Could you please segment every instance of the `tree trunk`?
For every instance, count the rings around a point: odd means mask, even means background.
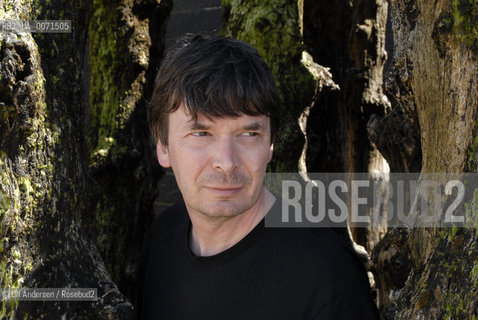
[[[94,0],[88,28],[89,108],[87,127],[89,166],[91,174],[96,183],[96,201],[94,226],[99,250],[104,260],[108,271],[123,293],[134,302],[136,266],[145,236],[153,220],[152,205],[157,194],[157,182],[163,174],[156,160],[155,151],[146,121],[146,105],[152,93],[155,74],[164,50],[166,23],[171,7],[171,1],[134,1],[120,0],[112,1]]]
[[[417,170],[415,146],[421,145],[422,161],[422,173],[478,171],[475,161],[476,143],[475,123],[477,116],[477,47],[476,20],[478,16],[478,4],[474,1],[412,1],[391,1],[390,16],[393,41],[393,56],[386,74],[386,91],[392,103],[392,111],[381,119],[374,117],[371,131],[378,145],[394,170]],[[380,245],[375,248],[373,257],[380,291],[380,307],[384,319],[475,319],[478,315],[478,275],[478,250],[476,246],[476,229],[440,229],[431,227],[389,231]],[[420,143],[416,143],[416,135],[420,133]],[[392,138],[397,134],[405,139]],[[393,126],[390,119],[398,119]]]
[[[0,14],[2,18],[21,20],[38,19],[71,19],[73,32],[64,34],[53,33],[21,34],[1,32],[0,93],[0,222],[0,288],[30,287],[35,288],[98,288],[97,302],[2,301],[1,317],[28,319],[47,319],[65,317],[69,319],[133,319],[133,306],[118,289],[116,283],[131,301],[133,296],[135,266],[144,236],[152,220],[152,202],[156,192],[156,179],[160,173],[155,162],[145,121],[145,103],[152,88],[153,78],[163,50],[165,24],[170,8],[169,1],[80,1],[68,2],[53,0],[45,4],[35,1],[23,3],[2,1]]]
[[[386,60],[385,43],[385,29],[387,10],[387,1],[315,1],[303,0],[303,27],[304,43],[316,62],[331,69],[334,81],[340,90],[324,90],[317,97],[315,103],[316,107],[309,113],[307,134],[309,141],[307,156],[307,167],[310,172],[382,172],[388,169],[382,156],[367,135],[367,123],[372,114],[383,114],[389,107],[389,102],[382,89],[382,71]],[[378,242],[384,229],[370,229],[351,227],[352,235],[355,241],[370,251]]]

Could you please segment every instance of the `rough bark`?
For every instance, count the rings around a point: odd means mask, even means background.
[[[97,288],[99,299],[95,302],[2,302],[0,317],[28,319],[47,319],[65,317],[69,319],[133,319],[133,306],[116,286],[115,281],[130,298],[134,290],[134,268],[145,233],[152,219],[151,206],[156,191],[155,180],[158,174],[145,122],[145,107],[154,74],[163,50],[165,22],[171,2],[141,1],[52,1],[45,3],[37,1],[30,2],[2,1],[0,5],[0,17],[20,20],[39,19],[72,19],[73,32],[65,34],[0,33],[0,147],[0,288],[32,287],[45,288]]]
[[[367,172],[370,162],[370,153],[372,146],[366,134],[366,123],[373,112],[382,112],[389,102],[382,92],[382,70],[386,59],[385,46],[385,26],[387,7],[386,1],[312,1],[304,0],[304,43],[316,62],[330,69],[335,83],[341,88],[337,91],[325,92],[319,97],[318,107],[313,110],[309,118],[311,125],[308,134],[311,138],[308,165],[311,171],[322,172],[342,172],[346,171]]]
[[[303,32],[305,46],[316,62],[329,68],[333,76],[333,80],[338,86],[340,90],[323,90],[315,102],[316,107],[309,114],[307,135],[309,142],[307,156],[307,166],[310,172],[358,172],[383,171],[383,158],[367,135],[367,124],[372,114],[382,114],[388,109],[389,103],[382,91],[382,70],[386,59],[385,46],[385,30],[387,7],[387,1],[313,1],[303,0]],[[353,239],[370,250],[379,240],[383,230],[352,229]]]
[[[87,231],[91,200],[88,188],[87,162],[82,156],[85,152],[82,133],[83,107],[80,69],[83,62],[84,46],[86,36],[85,15],[87,4],[77,2],[78,7],[70,3],[70,9],[76,13],[70,17],[79,30],[73,34],[39,35],[37,44],[30,34],[2,34],[2,152],[1,156],[2,174],[2,226],[1,287],[96,287],[101,298],[97,303],[24,302],[14,303],[2,302],[7,316],[19,318],[38,319],[65,316],[69,318],[107,318],[111,316],[128,318],[132,310],[131,304],[127,302],[111,280],[95,245],[95,241]],[[1,13],[13,18],[27,20],[35,16],[33,8],[40,10],[38,17],[53,16],[61,10],[56,3],[49,7],[41,7],[30,3],[19,7],[17,3],[12,3],[13,9]],[[62,83],[54,83],[55,79]]]
[[[119,287],[130,299],[134,299],[136,267],[142,244],[153,219],[152,204],[157,194],[157,182],[162,174],[161,170],[156,160],[155,152],[146,123],[146,105],[152,92],[155,74],[164,50],[165,34],[167,18],[171,9],[171,1],[134,1],[128,0],[106,1],[94,0],[88,29],[89,105],[89,115],[87,124],[90,173],[97,183],[94,227],[99,249],[108,271]]]
[[[404,124],[402,128],[391,128],[386,118],[381,120],[383,125],[376,136],[398,134],[403,137],[402,146],[394,155],[390,151],[400,145],[399,139],[390,139],[388,145],[383,138],[378,144],[395,170],[411,170],[418,167],[415,148],[421,144],[422,162],[422,172],[462,172],[466,170],[476,172],[477,166],[473,161],[476,150],[474,130],[478,105],[477,88],[478,64],[476,54],[477,43],[476,24],[478,9],[476,1],[412,1],[392,1],[390,15],[393,34],[393,58],[386,76],[386,86],[392,105],[392,115],[401,119],[397,122]],[[431,227],[406,230],[391,230],[374,252],[373,258],[380,291],[380,306],[384,319],[475,319],[478,315],[478,303],[476,299],[478,288],[478,254],[476,229],[440,229]],[[391,263],[409,261],[402,265],[398,264],[394,267],[387,266],[386,259]],[[467,26],[474,22],[475,32]],[[415,140],[420,133],[420,141]]]

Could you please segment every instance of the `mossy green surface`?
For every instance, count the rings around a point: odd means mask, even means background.
[[[149,64],[150,34],[148,27],[148,19],[142,19],[135,14],[132,1],[116,1],[94,0],[88,28],[89,54],[88,58],[90,71],[88,146],[89,162],[93,177],[99,186],[95,195],[94,214],[94,225],[97,246],[101,254],[107,270],[116,284],[122,287],[125,270],[125,259],[132,241],[127,242],[127,236],[131,236],[131,221],[136,221],[133,215],[138,206],[137,200],[139,196],[137,183],[142,182],[134,176],[140,159],[132,159],[132,149],[138,152],[138,142],[133,142],[136,138],[132,128],[134,122],[139,121],[138,127],[147,128],[146,121],[142,122],[137,120],[138,106],[144,107],[142,99],[146,81],[145,75]],[[143,129],[137,128],[136,132]]]
[[[476,297],[478,293],[478,254],[476,248],[477,235],[476,229],[456,228],[448,228],[439,230],[434,252],[428,260],[424,268],[419,274],[413,275],[408,281],[408,285],[400,295],[404,296],[403,303],[413,306],[413,317],[424,315],[423,319],[467,319],[472,320],[476,315],[478,304]],[[398,310],[400,315],[395,318],[404,319],[410,317],[411,313],[400,314],[400,311],[409,309],[407,305],[400,305]]]
[[[51,183],[53,172],[53,165],[50,158],[46,156],[48,148],[53,148],[58,138],[58,133],[53,134],[47,123],[44,85],[45,83],[40,64],[38,48],[30,34],[19,34],[15,43],[4,44],[7,39],[0,35],[1,51],[12,50],[20,54],[21,59],[16,61],[15,70],[22,72],[30,72],[23,83],[14,81],[13,85],[19,92],[13,91],[12,105],[2,109],[0,116],[0,124],[7,126],[7,130],[2,132],[9,136],[0,136],[2,147],[0,151],[0,288],[14,289],[21,287],[24,280],[33,268],[35,251],[37,250],[34,243],[36,222],[47,195],[51,190]],[[5,17],[23,20],[31,19],[30,12],[32,1],[4,2],[0,10],[0,17]],[[1,305],[0,314],[0,319],[16,319],[17,300],[4,300]],[[29,109],[28,114],[20,114],[21,107]],[[9,144],[7,139],[12,139],[16,144]]]
[[[473,192],[473,197],[470,202],[468,202],[464,204],[465,210],[465,226],[469,228],[478,228],[478,189],[475,189],[474,194]]]
[[[89,39],[90,90],[89,97],[90,102],[89,113],[90,125],[88,135],[89,159],[90,165],[102,167],[113,157],[122,157],[116,154],[119,146],[115,138],[119,130],[123,129],[126,120],[129,113],[124,103],[131,80],[130,69],[130,57],[128,53],[128,43],[132,31],[121,21],[122,15],[120,3],[113,4],[99,0],[94,0],[88,29]],[[96,241],[107,268],[113,279],[118,280],[118,274],[112,269],[113,263],[117,255],[111,255],[111,250],[122,248],[121,244],[115,247],[111,245],[111,233],[109,232],[119,217],[115,213],[118,207],[109,205],[109,195],[102,194],[95,207],[95,224],[97,237]],[[120,192],[121,188],[119,185],[115,192]]]
[[[118,291],[108,275],[104,272],[103,263],[90,238],[94,235],[93,198],[90,187],[94,185],[88,166],[88,149],[86,143],[87,116],[91,115],[95,127],[89,128],[94,134],[90,148],[92,153],[98,150],[111,149],[116,143],[115,132],[127,117],[127,107],[133,98],[122,104],[116,105],[129,91],[120,86],[122,77],[128,74],[123,58],[123,64],[116,65],[116,78],[112,78],[108,57],[116,53],[115,62],[126,56],[123,45],[115,46],[109,35],[118,33],[119,20],[101,30],[102,18],[109,19],[108,14],[119,13],[116,17],[121,17],[121,10],[101,12],[91,20],[96,26],[93,42],[92,77],[96,80],[92,95],[98,101],[88,113],[88,105],[83,96],[88,88],[84,86],[89,80],[81,77],[87,73],[86,42],[88,29],[86,24],[92,11],[90,1],[49,1],[31,0],[34,5],[20,8],[36,19],[57,19],[62,17],[72,20],[73,32],[69,34],[47,34],[21,35],[13,45],[24,62],[30,63],[29,69],[18,63],[19,68],[27,78],[23,83],[15,83],[14,89],[21,92],[14,101],[13,106],[0,112],[0,126],[7,120],[14,124],[10,133],[12,144],[4,143],[3,129],[0,133],[1,153],[0,166],[6,166],[0,176],[9,180],[6,185],[2,184],[0,195],[0,205],[2,209],[2,230],[0,240],[0,263],[4,262],[0,288],[19,283],[24,279],[26,285],[46,287],[80,286],[85,284],[98,288],[99,295],[108,287],[108,295],[116,298],[80,308],[59,302],[39,302],[32,307],[27,303],[20,302],[15,308],[15,318],[43,319],[58,318],[67,313],[83,319],[116,318],[119,313],[126,318],[131,318],[131,306]],[[99,133],[110,144],[105,146],[98,142]],[[103,44],[101,54],[95,51],[97,43]],[[106,8],[112,8],[112,1],[104,1]],[[99,154],[94,160],[100,162],[106,158]],[[120,305],[121,311],[115,310],[116,303]],[[20,1],[14,1],[14,8]],[[124,28],[128,33],[132,28]],[[106,105],[111,109],[104,111]],[[107,150],[104,155],[112,154]]]
[[[8,288],[12,286],[13,281],[11,264],[7,265],[9,259],[7,255],[11,253],[8,247],[8,239],[7,234],[10,234],[10,223],[6,223],[3,221],[9,221],[11,205],[13,205],[11,198],[6,187],[11,183],[9,177],[6,164],[4,160],[6,155],[2,152],[0,156],[0,234],[0,288]],[[13,301],[6,301],[2,301],[0,312],[0,319],[13,319],[14,312],[17,302]]]
[[[126,18],[124,13],[126,4],[118,3],[112,4],[106,1],[94,0],[92,15],[90,19],[88,32],[89,39],[90,90],[89,95],[90,105],[89,112],[90,126],[88,134],[89,142],[90,163],[102,163],[109,153],[112,157],[119,156],[127,150],[115,141],[118,131],[123,130],[136,106],[136,102],[141,96],[141,85],[142,79],[134,69],[135,58],[131,52],[135,50],[144,51],[135,41],[133,35],[137,30],[138,25],[133,26],[126,22]],[[141,55],[148,55],[142,51]]]
[[[114,143],[113,136],[117,127],[121,125],[117,120],[118,115],[124,99],[124,89],[128,84],[124,73],[118,72],[118,70],[124,69],[128,62],[124,53],[128,39],[127,29],[119,28],[121,19],[121,11],[113,6],[107,5],[102,0],[93,0],[93,12],[89,26],[89,45],[90,51],[89,55],[90,69],[90,106],[89,115],[91,123],[91,127],[88,135],[89,139],[90,161],[95,161],[106,156]]]
[[[454,33],[457,39],[468,46],[472,47],[474,50],[478,50],[478,0],[453,0],[452,6],[453,28]]]
[[[473,138],[472,142],[468,148],[467,153],[466,165],[465,170],[467,172],[478,172],[478,120],[477,122],[475,118],[475,122],[474,122],[472,134]]]
[[[27,177],[18,177],[9,163],[8,156],[4,153],[0,153],[0,219],[1,223],[0,228],[0,288],[15,289],[21,287],[25,276],[31,271],[33,262],[32,251],[28,249],[28,244],[24,243],[27,239],[31,237],[34,231],[31,223],[33,216],[33,210],[37,210],[39,203],[44,196],[43,190],[41,182]],[[15,310],[18,304],[18,300],[3,300],[0,312],[0,319],[14,319],[15,314]]]

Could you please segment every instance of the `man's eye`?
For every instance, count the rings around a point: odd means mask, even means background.
[[[190,135],[198,137],[206,136],[209,134],[206,132],[194,132]]]
[[[251,136],[256,136],[259,134],[256,132],[244,132],[243,135],[253,137]]]

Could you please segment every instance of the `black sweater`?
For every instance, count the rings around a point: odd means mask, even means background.
[[[324,228],[266,228],[263,220],[244,238],[232,247],[218,254],[207,257],[196,257],[189,249],[188,241],[191,225],[185,204],[179,204],[161,213],[154,223],[144,247],[139,267],[138,314],[140,319],[206,319],[210,320],[255,319],[335,319],[380,319],[371,295],[365,269],[357,257],[332,230]],[[279,200],[271,210],[279,209]]]

